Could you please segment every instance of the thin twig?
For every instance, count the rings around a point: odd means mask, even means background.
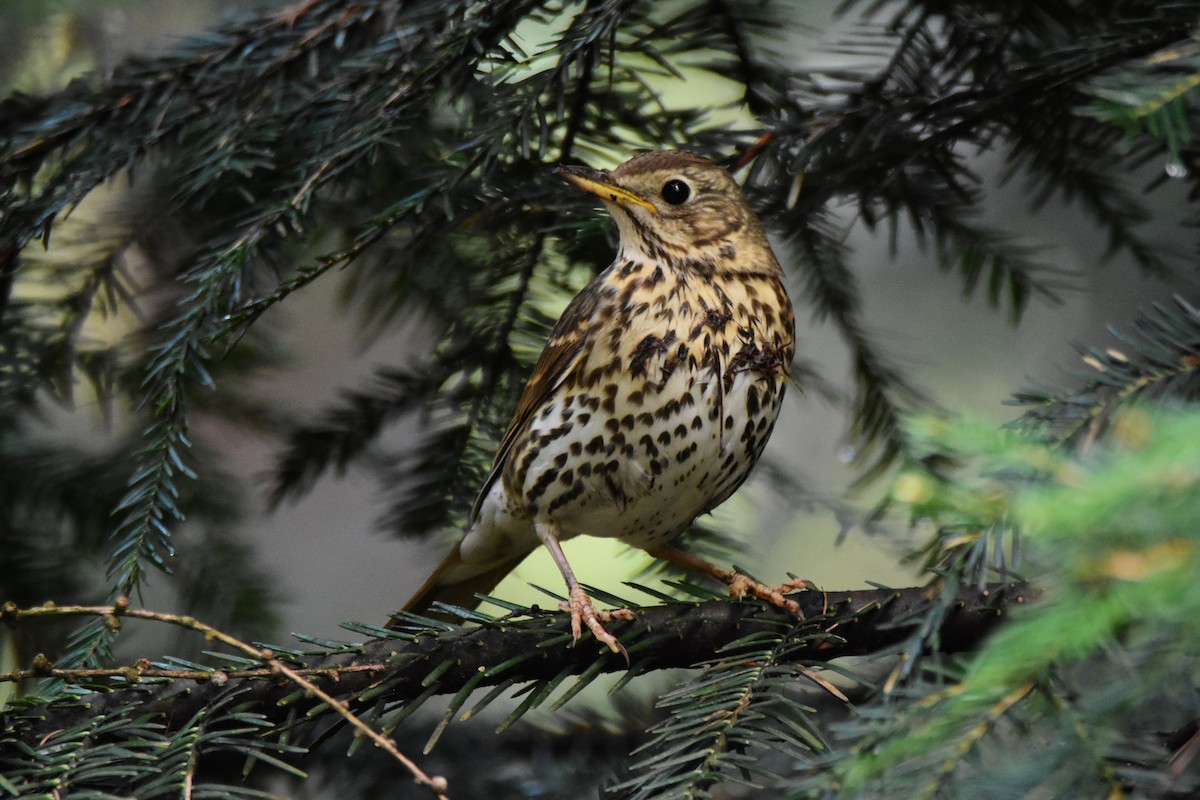
[[[0,683],[17,682],[35,678],[52,678],[75,682],[92,679],[119,678],[132,682],[144,678],[161,678],[174,680],[215,681],[269,678],[277,673],[269,668],[237,670],[222,670],[218,669],[202,670],[170,669],[143,666],[147,661],[143,659],[130,667],[80,669],[58,668],[51,665],[26,669],[18,669],[5,673],[0,673]],[[388,669],[388,664],[373,663],[324,668],[304,668],[296,670],[298,674],[317,677],[337,677],[341,675],[359,672],[382,672]]]
[[[256,647],[198,620],[193,617],[130,607],[128,598],[120,597],[112,606],[93,606],[48,604],[30,609],[17,609],[14,604],[6,604],[0,614],[0,618],[11,620],[56,616],[100,616],[115,621],[122,616],[157,621],[202,633],[207,639],[218,641],[267,664],[270,674],[282,675],[305,690],[308,695],[319,699],[361,733],[403,765],[413,776],[416,783],[433,791],[440,800],[449,800],[446,794],[448,783],[444,776],[429,776],[414,762],[402,754],[392,740],[375,731],[355,715],[346,704],[321,689],[304,676],[305,670],[292,669],[277,658],[271,649]],[[213,673],[205,674],[205,679],[212,679]],[[47,670],[42,669],[36,674],[46,674]]]

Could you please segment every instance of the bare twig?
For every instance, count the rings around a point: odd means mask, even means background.
[[[195,631],[204,635],[206,639],[220,642],[266,664],[268,675],[281,675],[305,690],[308,696],[317,698],[405,767],[412,775],[416,783],[433,791],[440,800],[446,800],[447,780],[442,776],[429,776],[414,762],[402,754],[392,740],[375,731],[355,715],[346,702],[338,699],[314,684],[305,674],[313,670],[298,670],[290,667],[277,658],[272,650],[251,645],[190,616],[174,614],[130,607],[128,598],[120,597],[112,606],[93,606],[48,604],[30,609],[20,609],[9,603],[0,612],[0,618],[16,621],[40,617],[83,616],[97,616],[106,618],[116,625],[119,618],[126,617],[157,621]],[[53,673],[53,669],[38,666],[38,660],[46,664],[42,655],[35,659],[34,675]],[[135,667],[131,675],[129,671],[122,672],[124,677],[134,679],[147,672]],[[207,681],[214,677],[211,673],[204,676]],[[316,671],[328,674],[330,669]]]

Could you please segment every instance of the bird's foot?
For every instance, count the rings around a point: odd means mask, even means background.
[[[574,641],[578,642],[582,633],[582,626],[586,625],[596,639],[605,644],[612,652],[622,655],[628,663],[629,659],[627,651],[617,638],[606,630],[603,623],[610,622],[615,619],[630,620],[635,618],[634,612],[627,608],[608,610],[596,609],[585,590],[577,586],[571,589],[568,600],[563,602],[560,607],[571,614],[571,628]]]
[[[804,620],[805,616],[797,602],[786,597],[787,593],[804,589],[816,588],[812,582],[804,579],[794,579],[777,586],[764,584],[738,572],[728,572],[724,579],[728,586],[731,596],[741,599],[747,596],[762,600],[787,611],[800,620]]]
[[[744,574],[731,570],[727,570],[701,558],[668,546],[659,546],[647,550],[653,557],[664,559],[692,571],[709,576],[727,585],[732,596],[739,599],[748,596],[763,600],[787,611],[801,621],[805,618],[798,603],[785,597],[786,593],[802,589],[816,587],[809,580],[795,579],[781,585],[772,587],[755,580]]]

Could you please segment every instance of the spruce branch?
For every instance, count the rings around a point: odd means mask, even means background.
[[[630,767],[635,777],[612,788],[621,798],[706,797],[713,786],[722,783],[742,783],[752,786],[774,778],[767,766],[766,753],[777,752],[802,764],[814,754],[828,748],[801,703],[778,687],[813,679],[813,673],[797,661],[797,651],[806,648],[805,639],[792,636],[796,622],[770,629],[751,630],[739,640],[729,644],[685,684],[659,697],[658,706],[671,714],[648,732],[654,736],[633,754],[640,758]]]
[[[1158,303],[1142,312],[1129,333],[1110,326],[1119,346],[1076,346],[1085,369],[1073,370],[1082,381],[1080,386],[1067,390],[1030,389],[1015,394],[1011,403],[1026,407],[1024,423],[1046,425],[1053,439],[1070,447],[1081,447],[1104,435],[1120,412],[1139,402],[1193,402],[1200,398],[1200,310],[1181,297],[1175,297],[1175,307]]]
[[[750,7],[725,0],[709,0],[708,6],[719,20],[732,48],[734,70],[737,80],[744,87],[743,100],[750,111],[760,120],[769,120],[777,113],[783,94],[778,85],[778,75],[781,70],[780,65],[760,63],[761,58],[753,34],[754,29],[767,30],[781,21],[774,19],[754,19],[751,15],[756,13],[765,14],[766,8],[761,5]]]
[[[19,202],[0,224],[0,239],[20,249],[30,238],[45,237],[55,217],[78,202],[92,189],[131,167],[148,152],[201,121],[205,112],[216,109],[223,113],[246,106],[274,81],[289,77],[320,51],[362,46],[400,4],[396,2],[323,0],[309,4],[297,15],[269,14],[231,25],[203,40],[192,41],[173,55],[155,59],[134,59],[116,71],[99,92],[82,82],[49,99],[11,99],[0,137],[6,156],[0,167],[0,185],[8,190],[31,181],[42,167],[57,158],[57,175],[36,194]],[[267,60],[246,59],[251,44],[266,44],[252,50],[271,54]],[[213,76],[243,77],[216,83]],[[123,132],[119,138],[108,135],[115,129]]]
[[[1177,163],[1182,161],[1183,150],[1194,138],[1191,118],[1197,106],[1197,90],[1200,85],[1200,41],[1193,35],[1191,39],[1165,48],[1139,60],[1133,60],[1093,79],[1083,89],[1094,98],[1090,110],[1097,119],[1117,126],[1130,135],[1144,133],[1163,142],[1170,156]]]
[[[775,131],[777,143],[790,157],[792,172],[804,170],[804,190],[794,208],[800,219],[838,197],[855,198],[865,213],[888,184],[877,179],[923,164],[939,167],[956,146],[987,148],[1033,132],[1025,141],[1031,153],[1042,158],[1033,167],[1033,176],[1065,191],[1072,183],[1057,174],[1053,155],[1065,151],[1071,131],[1062,129],[1062,124],[1090,120],[1089,98],[1078,88],[1085,82],[1131,60],[1141,58],[1189,37],[1194,20],[1188,10],[1161,8],[1153,26],[1140,19],[1097,19],[1095,37],[1081,42],[1076,35],[1040,44],[1048,49],[1034,65],[996,70],[995,65],[1015,56],[1006,49],[1017,45],[1011,21],[989,17],[956,20],[952,12],[925,13],[920,3],[908,3],[894,15],[894,27],[885,26],[872,37],[877,53],[891,54],[898,38],[907,47],[924,46],[876,70],[869,66],[849,71],[830,71],[829,78],[877,89],[843,94],[830,92],[817,80],[819,73],[801,79],[789,95],[793,121]],[[952,56],[960,62],[989,69],[984,86],[976,82],[963,83],[955,72],[943,73],[941,37],[930,34],[913,39],[901,23],[910,12],[922,23],[971,25],[970,46]],[[1084,191],[1077,195],[1104,225],[1126,219],[1118,205],[1128,198],[1107,192],[1095,198]],[[903,70],[905,91],[883,92],[878,88],[891,82],[895,70]],[[1114,149],[1105,147],[1107,175],[1113,172]],[[1116,29],[1104,30],[1101,21]]]
[[[0,743],[33,742],[55,730],[72,728],[83,717],[110,714],[121,708],[164,723],[169,733],[172,720],[185,720],[232,691],[268,720],[278,723],[317,710],[329,701],[294,689],[299,677],[352,709],[370,708],[379,698],[391,703],[413,703],[433,695],[492,686],[627,670],[624,660],[594,647],[588,638],[570,648],[569,620],[565,614],[531,611],[497,619],[473,611],[464,617],[481,625],[467,628],[425,619],[406,619],[398,633],[355,645],[340,645],[341,652],[309,654],[247,645],[186,617],[136,609],[119,603],[113,606],[16,608],[9,604],[0,616],[11,626],[32,618],[76,614],[98,615],[113,624],[127,617],[178,624],[214,637],[268,667],[265,674],[239,660],[230,668],[214,668],[184,692],[164,674],[138,686],[145,664],[116,671],[104,692],[61,703],[26,705],[3,716],[5,734]],[[884,652],[904,641],[920,620],[932,596],[929,587],[828,592],[808,591],[792,595],[807,617],[803,623],[766,604],[717,600],[638,608],[636,620],[612,628],[627,644],[637,674],[722,659],[723,648],[752,632],[784,623],[797,625],[791,658],[803,663],[823,663],[839,657]],[[1012,607],[1029,600],[1029,588],[1021,584],[984,590],[964,589],[942,623],[938,645],[945,653],[969,648],[992,629]],[[82,686],[92,685],[96,673],[66,670],[58,674],[77,678]],[[38,675],[51,676],[57,668],[43,657],[30,668]],[[24,670],[6,676],[13,679],[28,675]]]
[[[0,610],[0,618],[11,623],[40,617],[93,616],[101,618],[106,626],[116,629],[123,617],[155,621],[191,630],[201,634],[207,639],[226,645],[264,664],[270,676],[281,676],[303,689],[307,696],[324,704],[407,769],[418,784],[429,789],[441,800],[448,800],[445,794],[448,782],[440,776],[430,777],[411,760],[398,750],[394,742],[375,731],[351,711],[346,704],[312,682],[308,675],[320,674],[337,678],[348,670],[296,670],[277,657],[271,649],[252,645],[189,616],[132,608],[127,598],[120,598],[112,606],[67,606],[49,605],[31,609],[18,609],[9,604]],[[70,670],[54,670],[42,655],[35,660],[33,673],[39,676],[66,679],[95,678],[97,670],[86,670],[76,673]],[[160,674],[169,671],[155,670],[155,675],[146,675],[147,670],[140,666],[135,666],[121,674],[122,679],[136,684],[143,677],[176,677]],[[232,678],[229,672],[213,673],[203,676],[204,680],[223,685]],[[0,681],[25,678],[24,670],[0,676]],[[189,717],[199,714],[202,709],[196,709]]]

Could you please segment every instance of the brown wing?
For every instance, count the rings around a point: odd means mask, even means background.
[[[502,473],[515,443],[540,408],[582,359],[585,353],[584,345],[590,333],[601,293],[602,273],[590,282],[571,302],[560,317],[525,386],[506,431],[500,442],[492,467],[481,488],[471,513],[471,521],[477,520],[483,500]]]

